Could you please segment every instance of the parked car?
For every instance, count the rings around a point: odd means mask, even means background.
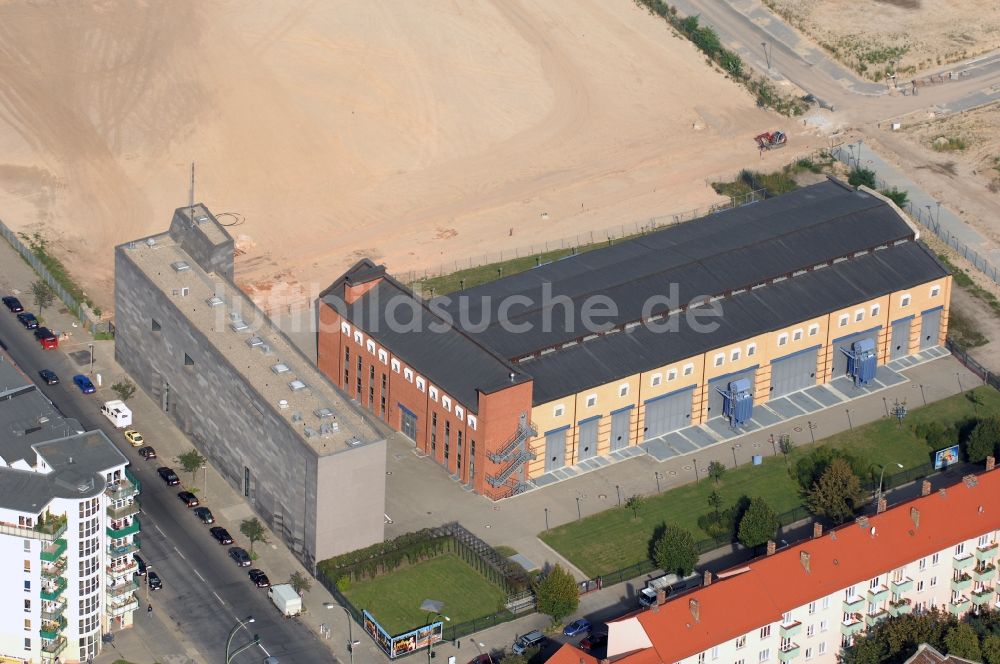
[[[235,561],[238,566],[243,567],[249,567],[252,563],[251,557],[247,551],[238,546],[230,547],[229,553],[230,557]]]
[[[149,571],[147,575],[147,581],[150,591],[161,590],[163,586],[162,581],[158,575],[155,571]]]
[[[225,528],[217,526],[210,528],[210,533],[220,544],[227,545],[233,543],[233,539]]]
[[[545,641],[545,635],[535,629],[514,639],[514,644],[511,648],[515,655],[520,655],[527,649],[542,645]]]
[[[17,320],[27,329],[35,329],[39,327],[38,321],[34,314],[29,312],[17,313]]]
[[[248,574],[250,579],[258,588],[269,587],[270,585],[269,579],[263,571],[257,568],[252,568]]]
[[[146,446],[139,449],[138,454],[143,458],[148,460],[157,458],[156,452],[154,448],[150,446]]]
[[[585,651],[591,651],[606,646],[608,638],[608,635],[604,633],[592,633],[581,641],[579,645],[579,648]]]
[[[23,307],[19,299],[13,296],[4,296],[2,299],[3,304],[8,308],[10,312],[19,313],[23,311]]]
[[[494,664],[494,660],[490,654],[486,653],[477,656],[468,663],[470,664]]]
[[[44,380],[47,385],[54,385],[60,383],[58,376],[52,371],[47,369],[43,369],[39,371],[39,376]]]
[[[96,389],[91,380],[86,375],[78,374],[73,377],[74,384],[85,394],[90,394],[96,392]]]
[[[133,558],[137,564],[137,571],[134,573],[137,575],[142,576],[146,575],[147,567],[145,562],[139,555],[134,553]]]
[[[47,350],[52,349],[56,349],[58,346],[58,339],[54,333],[47,327],[36,327],[34,330],[35,337],[39,342],[43,348]]]
[[[144,445],[144,439],[140,432],[136,430],[132,429],[128,429],[124,432],[124,436],[129,443],[134,447],[140,447]]]
[[[194,513],[203,523],[207,524],[211,524],[215,522],[214,516],[208,507],[200,506],[193,509]]]
[[[170,467],[161,467],[157,469],[157,471],[160,477],[166,482],[168,486],[174,486],[180,483],[179,479],[175,472]]]
[[[198,506],[199,502],[196,496],[192,493],[188,491],[182,491],[177,494],[179,499],[183,501],[189,508]]]
[[[589,633],[592,624],[586,619],[579,619],[569,624],[564,628],[563,633],[566,636],[573,637],[582,634]]]

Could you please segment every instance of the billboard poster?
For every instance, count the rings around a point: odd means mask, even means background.
[[[940,470],[949,466],[959,461],[959,445],[953,445],[953,446],[939,450],[935,453],[934,466],[935,470]]]
[[[443,621],[435,622],[396,636],[390,636],[367,610],[363,611],[364,628],[372,637],[378,647],[392,659],[432,645],[442,640],[443,636]]]

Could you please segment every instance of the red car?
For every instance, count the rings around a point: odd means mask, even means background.
[[[35,339],[37,339],[44,349],[56,349],[58,346],[58,339],[54,333],[46,327],[40,327],[34,330]]]
[[[494,661],[490,654],[480,654],[468,663],[471,664],[494,664]]]

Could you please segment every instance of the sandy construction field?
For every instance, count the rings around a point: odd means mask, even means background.
[[[426,0],[421,2],[292,0],[7,3],[0,10],[0,217],[16,230],[41,230],[105,311],[111,303],[113,245],[165,229],[174,208],[187,204],[191,161],[196,163],[196,196],[217,213],[236,212],[245,222],[230,229],[239,242],[238,281],[253,292],[266,293],[280,283],[301,294],[316,292],[359,256],[370,255],[398,272],[700,206],[718,200],[706,183],[746,166],[766,168],[823,143],[798,127],[756,107],[747,93],[710,68],[692,46],[628,0]],[[792,148],[759,160],[751,136],[780,126],[791,134]]]
[[[893,70],[889,62],[897,62],[896,71],[900,73],[900,79],[974,56],[1000,47],[1000,4],[995,0],[873,0],[862,2],[854,0],[762,0],[765,4],[857,72],[872,80],[883,80],[886,72]]]

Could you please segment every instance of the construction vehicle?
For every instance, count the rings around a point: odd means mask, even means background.
[[[638,601],[641,606],[648,607],[655,605],[657,602],[657,592],[662,590],[668,595],[682,591],[695,586],[700,582],[701,578],[700,574],[694,574],[684,577],[680,577],[674,574],[666,574],[648,581],[646,587],[638,591]]]
[[[771,150],[786,146],[787,138],[785,133],[779,130],[772,132],[765,132],[755,137],[759,150]]]

